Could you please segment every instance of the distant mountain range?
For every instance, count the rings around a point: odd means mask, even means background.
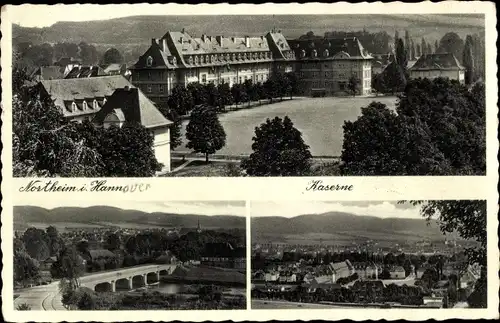
[[[314,214],[297,216],[292,218],[278,217],[253,217],[251,224],[252,237],[276,237],[293,236],[297,238],[307,235],[309,236],[329,234],[341,237],[355,236],[363,238],[378,237],[382,238],[394,236],[403,237],[444,239],[444,235],[442,234],[436,221],[432,221],[428,222],[424,219],[390,218],[382,218],[371,216],[360,216],[346,213],[336,212],[330,212],[322,214]]]
[[[49,27],[39,28],[31,28],[13,25],[12,35],[15,42],[29,41],[35,43],[50,42],[48,43],[67,42],[78,43],[82,41],[102,46],[131,45],[148,45],[152,38],[160,38],[169,30],[181,30],[185,28],[190,34],[199,36],[203,33],[214,35],[220,34],[229,36],[236,35],[260,35],[274,28],[281,30],[285,36],[294,38],[311,31],[318,35],[322,35],[327,31],[356,31],[365,29],[370,32],[386,31],[391,37],[397,29],[403,37],[405,29],[409,30],[412,37],[418,39],[422,37],[433,41],[440,38],[447,32],[454,31],[463,38],[467,34],[484,32],[484,15],[380,15],[358,14],[354,15],[236,15],[226,16],[222,15],[212,16],[134,16],[105,20],[98,20],[90,22],[58,22]]]
[[[48,225],[70,223],[72,227],[76,224],[109,226],[114,224],[144,225],[184,228],[193,228],[197,226],[199,219],[201,227],[205,228],[244,229],[246,224],[245,218],[240,216],[214,216],[164,213],[160,212],[148,213],[137,210],[125,210],[118,208],[106,206],[96,206],[83,208],[77,207],[64,207],[49,209],[33,206],[14,206],[13,212],[15,228],[23,228],[35,224],[44,224]]]

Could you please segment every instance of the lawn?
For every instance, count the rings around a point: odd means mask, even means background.
[[[269,118],[289,116],[296,128],[300,130],[306,143],[310,146],[311,152],[314,156],[340,156],[342,148],[343,136],[343,125],[346,120],[356,120],[361,112],[360,108],[368,105],[373,101],[379,101],[394,109],[397,99],[393,97],[327,97],[323,98],[298,98],[291,101],[286,101],[257,107],[250,109],[231,112],[218,116],[227,134],[226,146],[216,153],[230,155],[251,154],[251,146],[255,128]],[[185,127],[188,121],[183,124],[182,134],[185,141]],[[177,150],[181,151],[186,150],[184,142]]]

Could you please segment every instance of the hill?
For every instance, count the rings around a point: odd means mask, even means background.
[[[13,212],[15,229],[20,229],[32,225],[45,224],[46,226],[59,224],[61,227],[65,224],[88,226],[105,226],[116,225],[141,226],[158,226],[183,228],[181,227],[192,228],[197,226],[199,220],[202,227],[204,228],[245,229],[245,218],[237,216],[213,216],[182,214],[160,213],[162,212],[148,213],[137,210],[124,210],[119,208],[104,206],[96,206],[84,208],[74,207],[62,207],[48,210],[44,208],[33,206],[14,206]]]
[[[463,38],[468,34],[484,32],[484,15],[385,15],[352,14],[348,15],[251,15],[173,16],[135,16],[103,20],[76,22],[64,21],[58,22],[49,27],[39,28],[30,28],[13,25],[12,36],[15,42],[50,43],[65,42],[79,43],[81,41],[104,46],[129,45],[138,45],[147,46],[152,38],[162,37],[168,30],[180,30],[184,28],[191,34],[198,35],[204,33],[212,35],[222,34],[227,36],[238,35],[260,35],[276,27],[282,31],[285,36],[294,38],[311,31],[318,35],[322,35],[327,31],[356,31],[365,29],[370,32],[385,31],[391,35],[397,30],[402,34],[406,28],[410,31],[412,37],[417,38],[425,37],[432,41],[439,39],[447,32],[454,31]]]
[[[428,223],[425,219],[381,218],[370,216],[359,216],[351,214],[338,212],[331,212],[322,214],[303,215],[291,218],[279,217],[254,217],[251,222],[252,242],[275,241],[292,242],[317,240],[321,239],[325,241],[331,240],[340,241],[367,240],[396,240],[400,241],[425,239],[440,240],[444,238],[435,220]]]

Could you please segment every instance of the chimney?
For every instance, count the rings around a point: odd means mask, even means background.
[[[216,36],[216,40],[219,44],[222,48],[223,46],[223,41],[224,37],[220,35],[218,36]]]
[[[155,38],[152,38],[151,41],[151,45],[153,45],[157,44],[157,42]]]
[[[250,46],[250,40],[249,36],[245,36],[245,45],[248,49]]]
[[[130,89],[130,87],[128,85],[124,87],[125,92],[126,91],[129,91]]]

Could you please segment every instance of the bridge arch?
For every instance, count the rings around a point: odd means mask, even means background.
[[[147,284],[151,284],[159,282],[159,272],[151,272],[146,274],[146,280]]]
[[[130,278],[121,278],[117,280],[116,281],[115,283],[116,287],[115,287],[117,291],[120,290],[129,290],[133,288],[132,281],[132,277],[128,277]]]
[[[146,276],[141,274],[142,275],[137,275],[132,277],[132,287],[133,289],[143,287],[145,287],[147,282],[146,280]]]
[[[114,282],[103,282],[95,285],[94,290],[96,292],[113,292],[115,291],[115,287]]]

